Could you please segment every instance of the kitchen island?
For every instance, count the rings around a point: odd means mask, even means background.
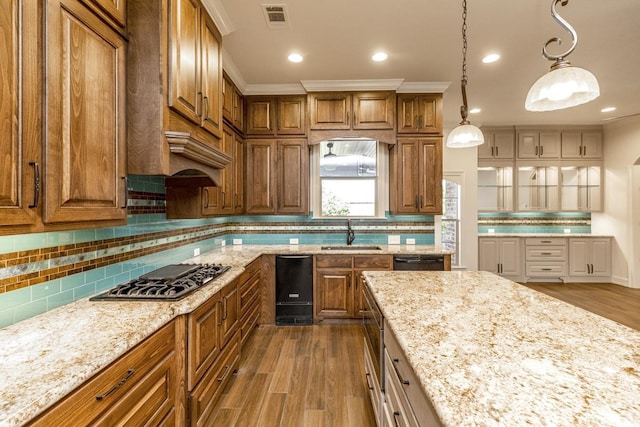
[[[394,335],[443,425],[452,426],[510,426],[533,425],[576,426],[640,426],[640,332],[486,272],[365,272],[365,279],[385,317],[386,332]]]

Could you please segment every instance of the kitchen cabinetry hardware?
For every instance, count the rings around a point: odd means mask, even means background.
[[[205,208],[208,208],[209,206],[209,189],[205,187],[203,190],[204,200],[204,204]]]
[[[38,207],[39,202],[40,184],[40,174],[38,162],[29,162],[29,165],[33,166],[34,170],[34,193],[33,204],[28,206],[30,207],[28,208],[34,208]]]
[[[128,205],[128,178],[127,176],[123,176],[121,177],[124,183],[124,195],[122,209],[126,209]]]
[[[410,385],[410,383],[408,380],[404,380],[401,375],[396,366],[399,362],[399,359],[397,358],[393,358],[392,360],[394,369],[402,385]]]
[[[128,369],[128,370],[124,377],[117,383],[107,391],[104,393],[96,396],[96,400],[100,401],[112,394],[116,392],[119,389],[134,375],[135,371],[134,369]]]
[[[225,365],[223,374],[219,377],[217,379],[218,382],[222,382],[226,377],[228,374],[230,369],[230,365]]]
[[[373,386],[370,385],[369,379],[371,375],[368,371],[365,375],[365,377],[367,385],[368,390],[373,390]]]
[[[399,417],[401,415],[400,412],[396,411],[393,412],[394,425],[397,427],[399,427],[399,422],[398,424],[397,417]]]

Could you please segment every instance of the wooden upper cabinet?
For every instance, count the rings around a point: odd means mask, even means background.
[[[45,30],[46,50],[46,87],[45,112],[47,124],[45,142],[46,184],[44,212],[44,221],[49,223],[126,219],[126,190],[124,178],[126,175],[125,80],[125,41],[121,36],[77,0],[47,1]]]
[[[246,140],[247,147],[246,154],[246,209],[247,213],[275,213],[275,203],[276,179],[275,170],[276,166],[275,162],[276,156],[276,141],[264,139],[266,140]]]
[[[195,124],[201,126],[215,136],[221,137],[222,114],[221,107],[222,94],[221,35],[198,0],[170,0],[170,25],[169,50],[171,70],[169,77],[169,107]]]
[[[246,97],[246,135],[304,135],[306,132],[306,97],[303,95],[291,95],[289,96],[250,96]]]
[[[223,88],[221,56],[221,36],[213,22],[206,13],[203,13],[202,24],[202,34],[201,57],[202,65],[201,69],[202,73],[202,97],[201,126],[214,135],[221,135],[222,123],[222,101],[223,97],[222,92]]]
[[[38,61],[39,43],[37,1],[8,0],[0,2],[0,50],[3,54],[3,58],[0,62],[0,73],[3,77],[0,83],[0,91],[4,94],[0,106],[0,157],[2,161],[0,169],[0,225],[23,225],[36,223],[36,205],[41,192],[35,189],[41,176],[35,172],[41,172],[40,154],[41,142],[41,124],[39,108],[41,102],[39,98],[42,89]]]
[[[308,187],[309,168],[308,163],[309,157],[309,153],[306,140],[280,140],[277,146],[277,183],[278,187],[277,196],[277,213],[284,214],[303,214],[308,213]]]
[[[240,214],[244,213],[244,179],[245,173],[244,150],[244,141],[236,134],[233,141],[233,164],[234,168],[233,185],[233,213]]]
[[[223,72],[223,97],[222,110],[224,119],[231,125],[241,132],[244,132],[244,97],[227,74]]]
[[[442,214],[442,138],[399,138],[397,145],[392,152],[392,163],[390,185],[391,196],[390,201],[392,211],[397,213]]]
[[[397,97],[397,132],[404,134],[442,134],[442,94],[398,94]]]
[[[395,92],[318,92],[308,94],[310,121],[310,129],[315,130],[327,130],[360,129],[365,130],[394,129],[395,105]]]

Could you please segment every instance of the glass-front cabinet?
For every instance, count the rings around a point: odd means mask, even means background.
[[[518,192],[517,190],[518,211],[555,211],[559,210],[559,194],[558,167],[554,166],[518,166],[517,184]]]
[[[599,165],[587,165],[583,166],[561,166],[561,209],[564,211],[597,211],[602,209],[602,191],[601,168]]]
[[[513,211],[513,167],[509,166],[478,166],[478,211]]]

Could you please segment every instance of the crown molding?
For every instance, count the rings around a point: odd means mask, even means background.
[[[306,94],[305,88],[300,83],[294,83],[290,84],[249,84],[245,86],[245,90],[241,93],[245,95],[291,95]]]
[[[231,79],[238,88],[241,93],[245,94],[246,89],[247,85],[246,81],[239,70],[224,47],[223,46],[222,53],[222,60],[223,68],[226,73]]]
[[[402,83],[404,79],[382,79],[380,80],[303,80],[300,82],[307,92],[328,91],[352,91],[375,90],[391,90],[395,91]]]
[[[236,30],[230,18],[220,0],[202,0],[203,5],[213,20],[217,28],[220,32],[223,37]]]
[[[451,83],[452,82],[404,82],[398,87],[397,92],[400,93],[443,93],[447,90]]]

